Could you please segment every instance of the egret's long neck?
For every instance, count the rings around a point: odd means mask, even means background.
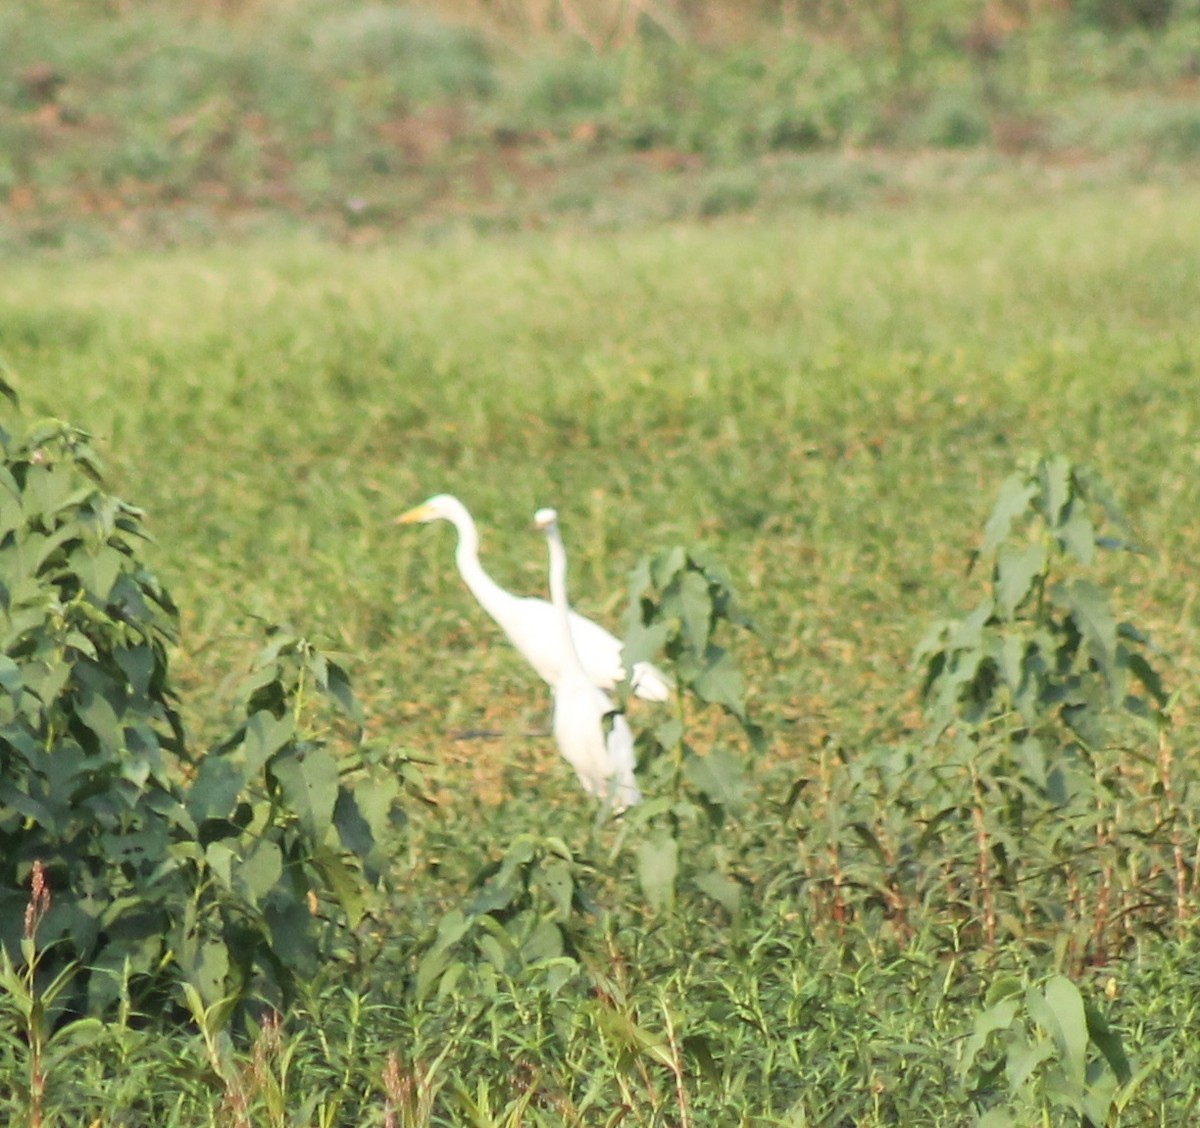
[[[549,561],[549,582],[551,601],[555,608],[558,618],[563,654],[573,666],[581,666],[570,626],[569,605],[567,593],[567,559],[561,536],[556,526],[548,531]]]
[[[508,604],[512,602],[513,597],[496,583],[483,569],[479,559],[479,542],[477,529],[469,514],[463,513],[452,520],[459,536],[455,554],[456,565],[462,578],[471,592],[484,609],[495,618],[499,618]]]

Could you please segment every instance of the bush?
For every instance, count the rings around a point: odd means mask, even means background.
[[[0,487],[0,941],[12,964],[20,964],[31,926],[24,913],[33,872],[44,875],[46,900],[38,915],[45,973],[75,969],[70,990],[58,992],[62,1011],[103,1014],[125,989],[144,1006],[178,1005],[186,997],[207,1006],[223,1000],[231,1013],[254,999],[284,999],[326,959],[352,959],[352,928],[366,912],[369,884],[381,878],[380,844],[393,818],[400,785],[395,777],[373,778],[370,753],[348,729],[325,717],[325,702],[352,723],[358,709],[343,669],[305,640],[276,629],[243,687],[245,719],[203,757],[190,748],[169,677],[168,657],[180,620],[171,596],[143,560],[147,539],[142,512],[104,491],[98,462],[85,433],[51,420],[18,439],[4,433]]]

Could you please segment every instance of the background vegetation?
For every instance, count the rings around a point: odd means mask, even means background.
[[[1196,83],[1200,68],[1200,14],[1192,0],[939,2],[856,5],[801,0],[742,4],[661,0],[459,0],[421,5],[323,0],[101,3],[43,0],[0,14],[7,66],[0,88],[0,199],[7,245],[102,247],[113,242],[194,243],[248,230],[302,223],[361,242],[399,228],[524,227],[566,222],[605,227],[807,204],[840,211],[867,200],[901,200],[1014,178],[1029,191],[1059,182],[1174,178],[1200,155]]]
[[[1183,121],[1191,9],[1027,8],[994,54],[970,55],[959,31],[995,9],[894,5],[875,23],[840,7],[644,5],[636,32],[575,26],[565,4],[333,9],[269,4],[197,9],[183,22],[152,5],[92,7],[91,40],[53,4],[5,35],[68,76],[47,103],[16,76],[4,121],[28,140],[9,187],[9,251],[0,280],[0,356],[21,404],[6,408],[0,515],[5,963],[0,964],[0,1099],[12,1124],[1186,1124],[1196,1109],[1197,720],[1197,402],[1200,201],[1189,156],[1149,126]],[[641,620],[693,677],[710,644],[728,652],[741,674],[667,709],[632,701],[646,804],[602,825],[552,746],[546,690],[477,609],[454,572],[449,528],[395,528],[397,513],[441,490],[459,494],[480,520],[485,564],[511,590],[545,591],[545,548],[529,521],[540,504],[560,508],[577,606],[620,631],[633,590]],[[771,70],[827,51],[875,76],[846,95],[850,119],[887,125],[771,147],[755,100],[782,119],[826,89]],[[1046,137],[1103,103],[1150,107],[1137,126],[1072,156],[1043,142],[1014,156],[993,128],[1021,103]],[[467,125],[446,148],[367,172],[373,106],[412,116],[452,111]],[[325,184],[312,198],[244,192],[230,163],[253,113],[294,148],[267,179],[252,159],[246,184]],[[956,66],[987,129],[964,149],[936,145],[918,130]],[[193,167],[162,125],[212,96],[217,72],[232,125]],[[163,162],[86,191],[136,131]],[[636,85],[674,72],[678,103],[648,142],[636,134],[664,97]],[[523,93],[554,73],[593,92],[549,95],[537,119]],[[356,60],[385,51],[377,68],[333,62],[357,19]],[[252,97],[221,71],[236,51]]]

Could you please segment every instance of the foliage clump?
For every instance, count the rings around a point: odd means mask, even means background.
[[[988,590],[964,617],[936,624],[916,650],[930,729],[927,746],[934,763],[913,769],[936,808],[923,816],[926,827],[916,845],[922,852],[964,826],[974,838],[975,866],[968,882],[937,867],[953,889],[969,888],[982,941],[990,948],[1002,934],[1015,937],[1067,929],[1076,958],[1100,962],[1129,935],[1136,916],[1161,924],[1180,914],[1179,882],[1189,883],[1176,850],[1182,812],[1174,807],[1169,739],[1169,699],[1147,634],[1114,614],[1110,594],[1096,577],[1101,551],[1136,552],[1127,523],[1099,475],[1058,455],[1034,460],[1003,482],[974,560],[988,564]],[[1148,790],[1161,800],[1148,806],[1137,799]]]
[[[313,694],[352,723],[358,711],[343,669],[305,640],[276,630],[243,689],[245,717],[232,734],[201,756],[189,745],[169,676],[169,653],[180,619],[170,595],[145,562],[143,513],[107,492],[86,433],[49,421],[20,438],[1,433],[0,496],[0,941],[12,962],[21,960],[22,922],[32,872],[42,873],[48,900],[40,919],[40,942],[52,950],[46,967],[75,967],[72,990],[56,993],[62,1010],[103,1015],[124,994],[143,1004],[241,1007],[252,999],[282,999],[317,969],[318,957],[349,957],[350,929],[364,914],[369,883],[381,876],[379,848],[393,817],[400,783],[372,777],[368,753],[350,729],[325,726],[336,742],[314,732]]]

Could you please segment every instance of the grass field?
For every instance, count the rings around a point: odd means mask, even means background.
[[[1179,183],[863,207],[843,216],[804,210],[603,235],[572,231],[400,240],[354,250],[304,238],[91,259],[8,260],[0,280],[0,348],[29,418],[53,414],[93,433],[114,492],[148,511],[151,564],[181,607],[183,635],[172,665],[186,721],[198,745],[227,728],[233,685],[260,644],[261,622],[286,623],[344,656],[374,745],[420,762],[426,803],[414,796],[356,966],[330,964],[274,1026],[227,1044],[219,1023],[182,1022],[166,1035],[132,1017],[63,1039],[46,1084],[46,1124],[969,1124],[1186,1124],[1197,1108],[1195,786],[1200,405],[1197,399],[1200,191]],[[1089,574],[1151,639],[1172,698],[1168,730],[1128,731],[1086,754],[1098,782],[1085,816],[1044,791],[1027,800],[1038,815],[1010,825],[982,798],[956,732],[930,737],[911,655],[935,621],[971,610],[988,580],[966,566],[1004,478],[1036,454],[1059,454],[1102,473],[1148,554],[1102,553]],[[437,491],[461,496],[481,522],[484,562],[506,588],[545,592],[545,544],[530,526],[536,506],[560,508],[577,607],[621,631],[630,570],[641,557],[677,543],[711,547],[758,630],[728,635],[765,743],[755,753],[731,718],[696,702],[684,715],[696,752],[728,751],[743,771],[711,819],[657,768],[644,777],[654,814],[600,827],[548,734],[549,695],[473,602],[454,571],[449,527],[396,528],[394,516]],[[511,849],[525,883],[491,914],[497,934],[454,948],[453,972],[427,981],[438,921],[481,902],[478,872]],[[23,1041],[3,1040],[9,1123],[30,1123]],[[668,821],[681,853],[671,895],[655,890],[640,850],[663,840]],[[568,866],[577,898],[564,908],[544,880],[553,859]],[[531,939],[549,921],[566,939],[545,959]],[[663,715],[635,701],[634,729],[651,730]],[[1074,1022],[1080,999],[1112,1027]],[[1114,1036],[1131,1072],[1115,1068]]]

